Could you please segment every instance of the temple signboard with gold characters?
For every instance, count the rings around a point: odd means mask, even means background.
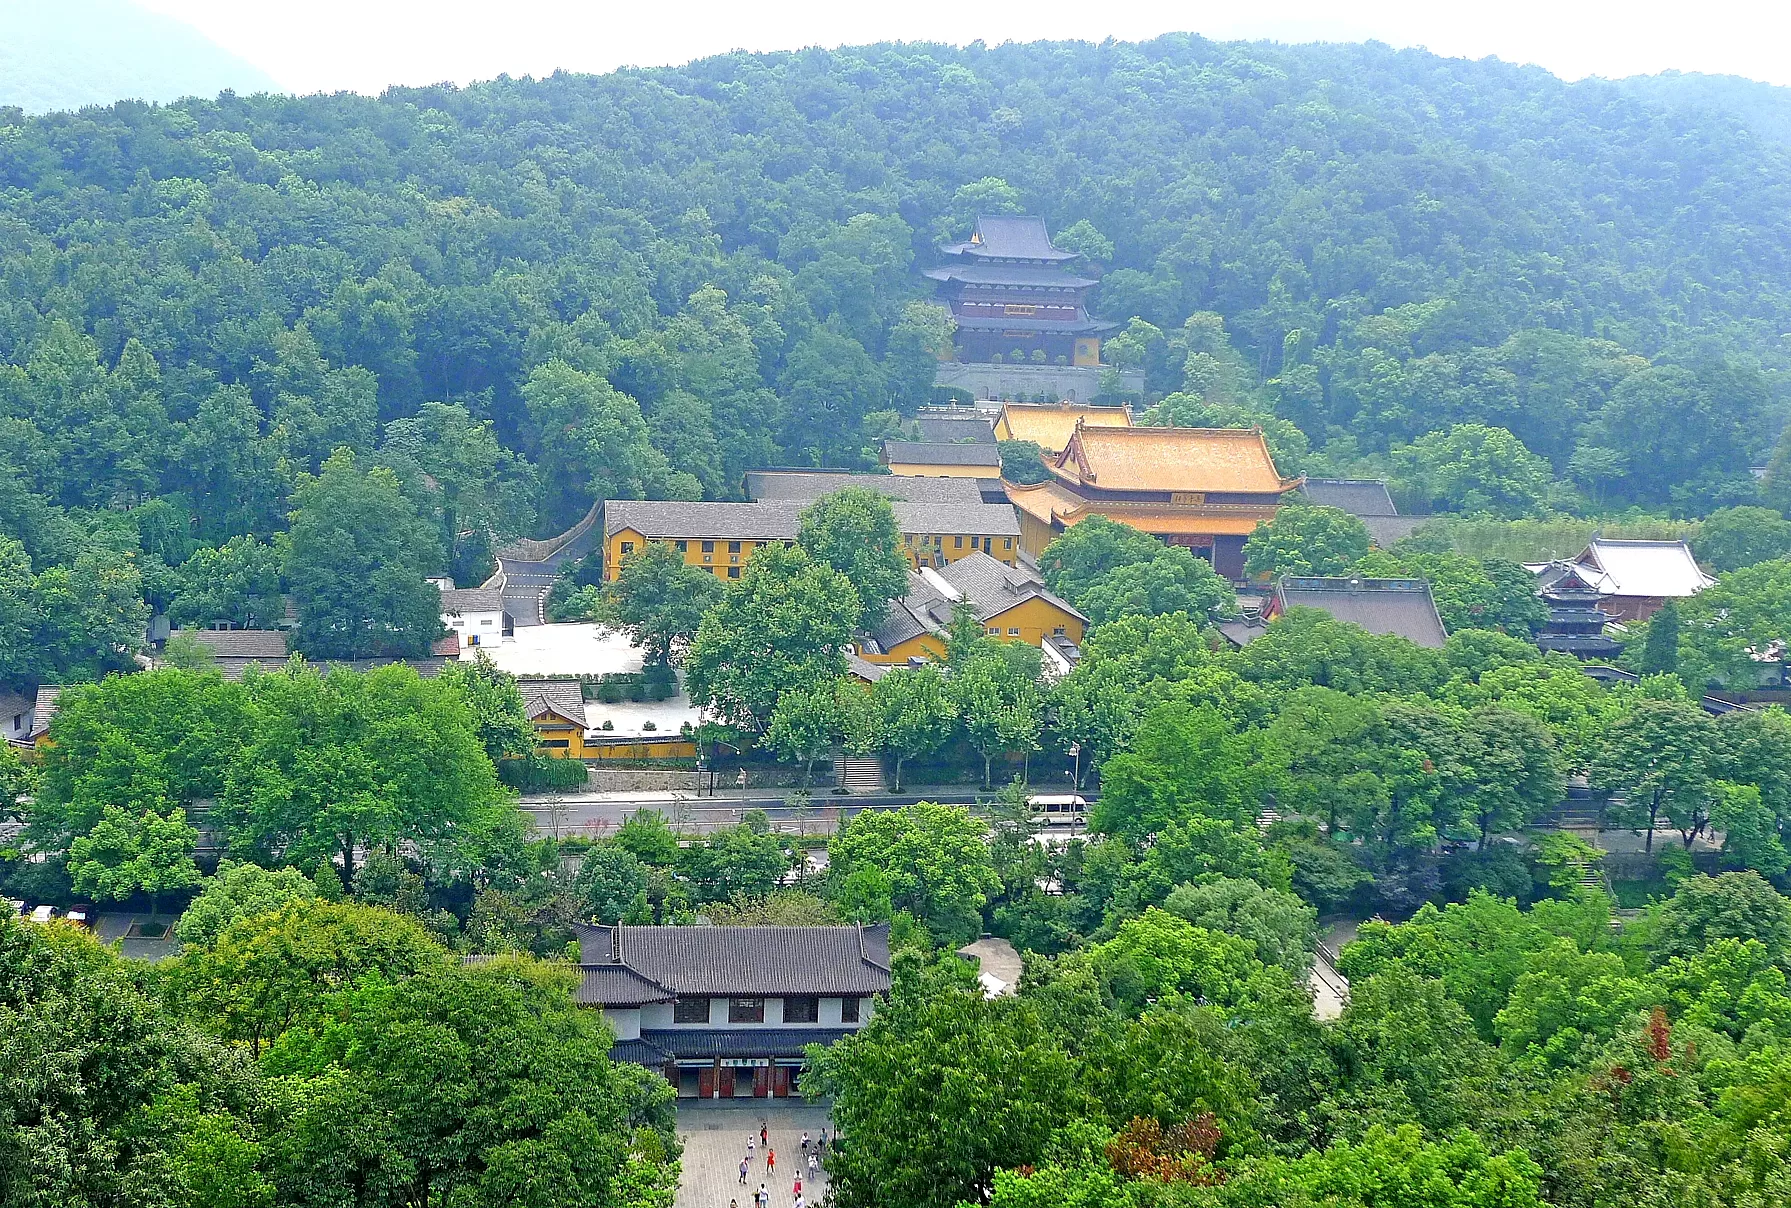
[[[1052,477],[1037,485],[1004,484],[1019,514],[1022,547],[1036,558],[1055,537],[1087,516],[1098,515],[1136,527],[1172,545],[1184,546],[1212,562],[1217,573],[1234,580],[1243,578],[1243,545],[1258,524],[1272,518],[1288,493],[1298,489],[1302,479],[1281,477],[1259,429],[1234,429],[1098,426],[1078,423],[1065,448],[1046,463]]]

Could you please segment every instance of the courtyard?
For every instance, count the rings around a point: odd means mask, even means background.
[[[749,1208],[752,1195],[763,1183],[770,1194],[770,1208],[791,1208],[793,1180],[799,1166],[803,1169],[804,1205],[815,1205],[822,1200],[827,1184],[824,1169],[811,1184],[799,1142],[805,1129],[813,1142],[829,1124],[827,1108],[790,1100],[747,1099],[743,1100],[680,1100],[677,1111],[677,1130],[683,1146],[682,1171],[674,1208],[728,1208],[732,1200],[741,1208]],[[775,1177],[767,1176],[765,1149],[756,1144],[761,1123],[768,1127],[770,1147],[777,1159]],[[740,1185],[738,1168],[749,1133],[755,1141],[746,1186]]]

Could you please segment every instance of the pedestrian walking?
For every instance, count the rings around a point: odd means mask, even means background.
[[[747,1185],[747,1178],[749,1167],[749,1163],[747,1159],[743,1157],[738,1165],[739,1181],[740,1185]]]
[[[746,1152],[748,1159],[751,1159],[755,1151],[756,1140],[750,1132],[746,1141]]]
[[[809,1149],[812,1139],[806,1130],[802,1132],[800,1140],[800,1148],[805,1154]]]
[[[799,1172],[794,1180],[793,1191],[794,1198],[800,1199],[802,1195],[803,1185],[801,1174]]]
[[[755,1201],[758,1208],[769,1208],[770,1198],[766,1185],[762,1183],[755,1196]]]
[[[766,1152],[767,1170],[768,1174],[774,1173],[775,1169],[775,1149],[767,1148]]]
[[[768,1131],[767,1122],[762,1120],[759,1134],[760,1138],[761,1145],[768,1145]]]
[[[809,1153],[807,1160],[807,1164],[811,1182],[812,1182],[818,1171],[818,1153]]]
[[[804,1208],[804,1201],[802,1195],[797,1195],[793,1201],[792,1208]]]

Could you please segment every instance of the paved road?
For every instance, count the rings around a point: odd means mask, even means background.
[[[547,623],[542,609],[545,596],[552,585],[562,564],[582,558],[594,548],[601,535],[595,525],[544,560],[532,561],[510,558],[499,558],[499,565],[505,576],[504,596],[506,607],[516,626],[533,626]]]
[[[831,834],[844,819],[864,809],[891,809],[922,800],[951,804],[975,804],[980,794],[955,789],[915,795],[865,796],[836,796],[825,793],[817,794],[803,811],[789,805],[782,796],[753,794],[746,797],[724,791],[717,797],[668,792],[647,792],[635,794],[580,794],[557,798],[526,798],[520,803],[539,833],[565,835],[600,835],[614,831],[629,816],[642,809],[664,814],[682,829],[700,832],[736,824],[747,810],[765,810],[774,828],[789,833]]]

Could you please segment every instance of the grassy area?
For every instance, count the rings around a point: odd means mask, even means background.
[[[1583,549],[1595,533],[1614,539],[1689,539],[1697,532],[1698,522],[1646,516],[1589,518],[1563,517],[1509,521],[1483,517],[1440,516],[1425,523],[1422,533],[1443,535],[1457,552],[1478,558],[1495,557],[1520,562],[1534,562],[1573,557]]]
[[[1647,880],[1621,880],[1612,882],[1612,891],[1620,909],[1640,909],[1646,907],[1652,898],[1672,896],[1673,888],[1660,878],[1652,878]]]

